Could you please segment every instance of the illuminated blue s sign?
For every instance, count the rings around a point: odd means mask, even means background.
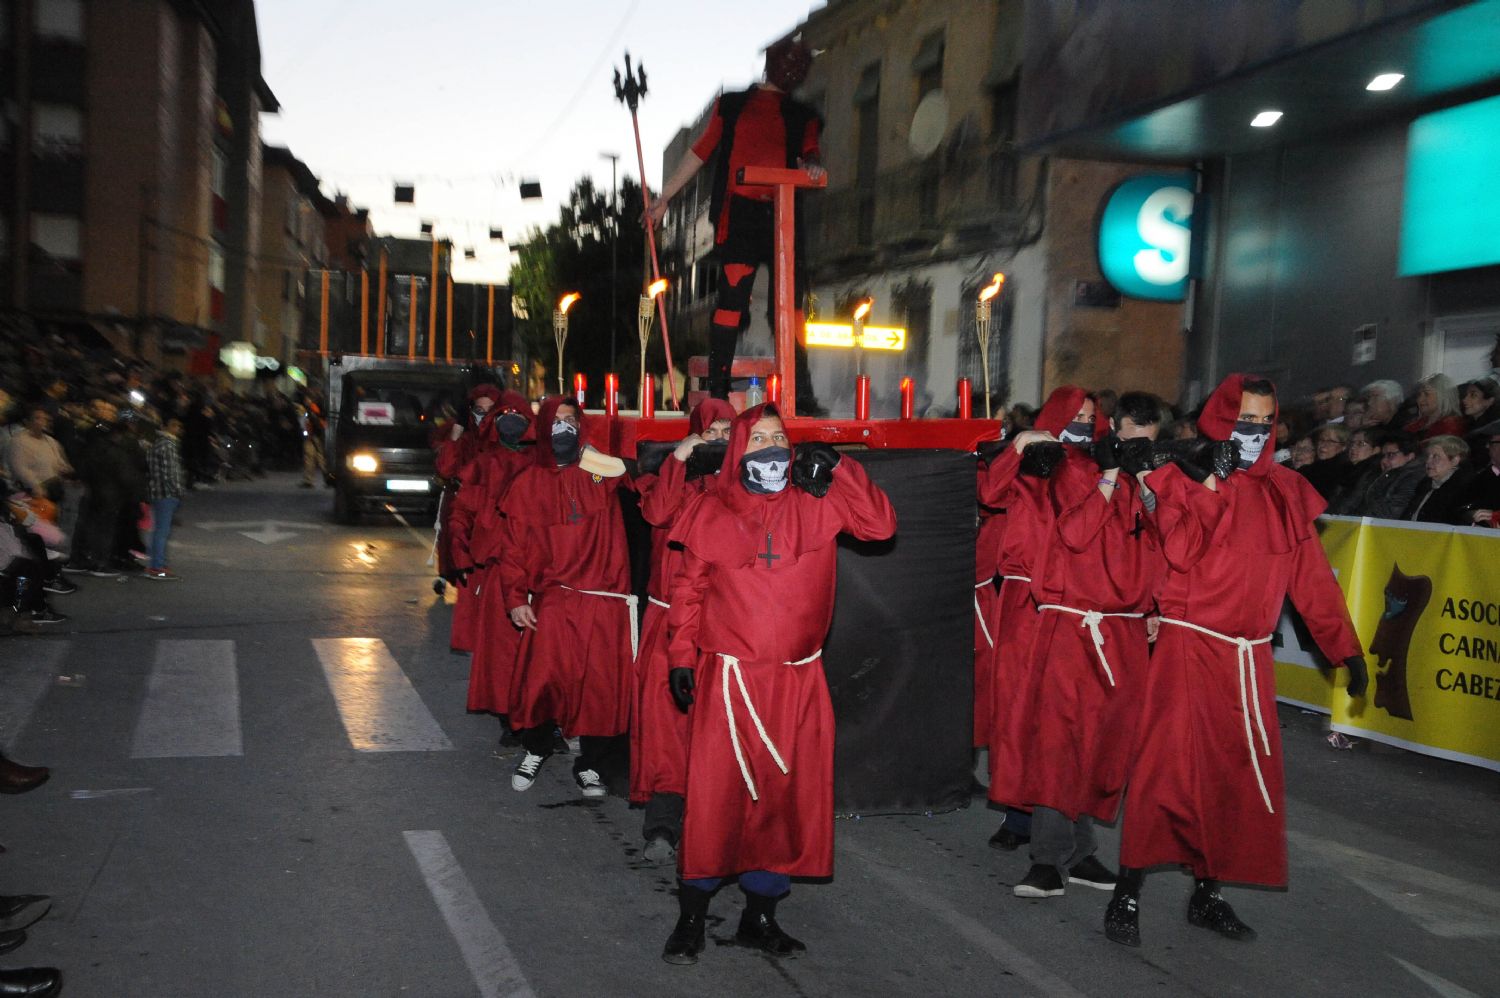
[[[1108,282],[1124,295],[1142,299],[1173,302],[1185,300],[1188,285],[1194,204],[1194,179],[1192,173],[1139,175],[1122,182],[1109,194],[1099,221],[1098,254],[1101,271]]]

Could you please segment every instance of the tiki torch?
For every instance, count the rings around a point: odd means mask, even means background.
[[[985,413],[987,419],[992,418],[991,405],[990,367],[988,361],[991,326],[991,311],[992,301],[1001,291],[1005,282],[1005,274],[996,273],[991,284],[982,289],[979,295],[976,316],[976,333],[980,351],[984,377]]]
[[[865,321],[873,307],[873,298],[865,297],[854,309],[852,320],[852,336],[856,357],[856,372],[858,376],[863,374],[863,347],[864,325]]]
[[[559,395],[565,394],[564,367],[564,348],[569,329],[568,311],[581,297],[580,293],[570,292],[561,297],[553,314],[554,337],[557,351],[557,372]]]
[[[657,299],[667,290],[668,282],[664,279],[657,279],[651,283],[639,299],[638,316],[638,333],[640,344],[640,399],[644,400],[647,392],[646,353],[653,322],[657,309]],[[641,412],[644,417],[644,401],[641,401]],[[671,373],[669,369],[666,376],[671,380]]]

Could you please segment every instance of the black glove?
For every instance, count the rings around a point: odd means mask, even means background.
[[[1346,692],[1352,698],[1359,698],[1364,696],[1368,689],[1369,679],[1367,665],[1363,656],[1353,656],[1344,660],[1343,665],[1349,669],[1350,677]]]
[[[1122,462],[1121,458],[1122,442],[1114,433],[1110,433],[1092,444],[1092,454],[1100,471],[1106,471],[1119,469]]]
[[[1119,466],[1125,472],[1133,476],[1142,472],[1150,470],[1153,466],[1152,459],[1153,441],[1142,436],[1119,441]]]
[[[674,667],[669,670],[668,681],[670,693],[680,710],[686,712],[694,702],[695,672],[694,668]]]
[[[727,448],[727,441],[704,442],[695,446],[685,462],[687,479],[692,480],[700,477],[711,476],[721,469]]]
[[[1064,445],[1059,442],[1043,441],[1031,444],[1023,450],[1019,468],[1020,472],[1029,476],[1047,478],[1062,461],[1065,454]]]
[[[1215,441],[1206,448],[1207,463],[1213,473],[1222,480],[1227,479],[1231,473],[1237,469],[1240,461],[1240,448],[1238,442],[1231,439],[1221,441]]]
[[[467,588],[469,578],[472,573],[472,569],[461,569],[454,572],[452,581],[457,585],[461,587]]]
[[[791,479],[793,484],[819,499],[827,495],[832,483],[832,472],[840,460],[840,455],[834,448],[824,442],[811,442],[797,446],[791,470]]]

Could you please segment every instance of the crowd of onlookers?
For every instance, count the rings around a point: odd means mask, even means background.
[[[167,559],[169,534],[184,494],[227,479],[256,477],[274,469],[295,469],[303,464],[306,401],[275,390],[273,383],[257,383],[253,392],[237,392],[222,371],[200,377],[160,370],[105,349],[92,350],[29,323],[6,324],[0,339],[0,605],[0,631],[44,627],[66,620],[51,598],[75,594],[81,574],[108,579],[126,573],[156,580],[177,579]]]

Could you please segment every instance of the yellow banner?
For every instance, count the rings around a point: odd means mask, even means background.
[[[1500,531],[1326,516],[1320,522],[1323,544],[1343,590],[1371,672],[1371,687],[1365,699],[1350,700],[1341,689],[1347,673],[1338,673],[1339,689],[1317,668],[1321,661],[1303,625],[1290,611],[1284,615],[1275,641],[1279,698],[1329,714],[1334,730],[1500,771]]]

